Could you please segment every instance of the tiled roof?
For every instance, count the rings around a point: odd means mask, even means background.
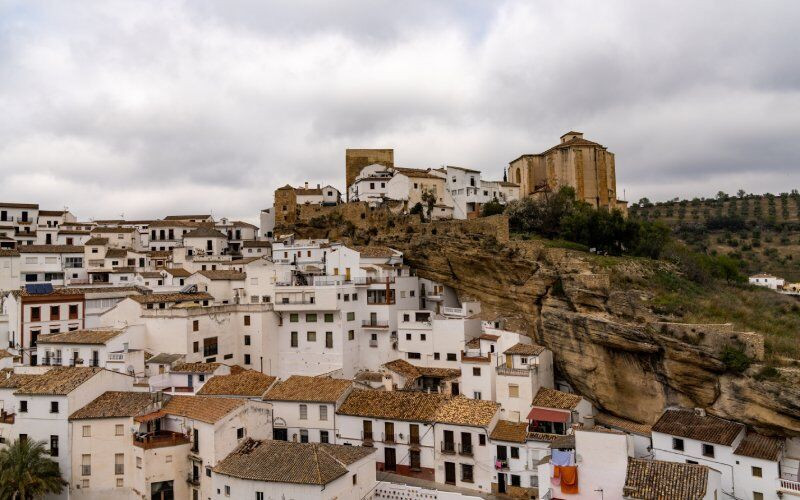
[[[542,387],[541,387],[532,401],[532,406],[535,406],[568,410],[574,409],[581,400],[581,396],[576,394],[568,393]]]
[[[246,280],[246,273],[236,271],[228,270],[202,270],[195,273],[207,278],[211,280]]]
[[[335,403],[352,385],[352,380],[323,377],[316,377],[293,375],[284,381],[280,381],[264,395],[264,400],[288,401],[301,401]]]
[[[606,413],[597,413],[594,418],[597,424],[613,428],[617,428],[627,432],[647,436],[651,435],[652,426],[639,423],[619,417]]]
[[[191,275],[191,273],[185,269],[183,268],[164,268],[163,270],[175,277],[181,278],[182,277],[187,277]]]
[[[157,271],[142,271],[137,273],[138,274],[144,278],[161,278],[163,277],[161,273]]]
[[[382,365],[387,369],[399,374],[406,378],[405,388],[412,386],[415,380],[423,376],[447,379],[453,379],[461,376],[461,370],[448,368],[420,367],[414,365],[402,359],[398,359]]]
[[[53,334],[43,334],[38,337],[38,343],[44,343],[75,344],[104,344],[113,338],[121,334],[121,330],[97,329],[99,330],[78,330]]]
[[[153,398],[154,394],[147,392],[135,392],[109,391],[104,393],[85,406],[76,411],[69,417],[71,420],[101,418],[130,417],[145,413],[154,403]]]
[[[94,237],[88,239],[85,243],[86,246],[103,246],[108,244],[108,238]]]
[[[64,395],[68,394],[75,389],[101,371],[101,368],[91,367],[54,367],[25,384],[18,389],[14,394],[35,395]]]
[[[55,288],[51,294],[29,294],[26,289],[15,290],[11,292],[16,296],[21,296],[25,297],[32,296],[38,297],[72,295],[85,295],[121,292],[139,292],[142,290],[135,286],[103,286],[99,287],[71,287]]]
[[[156,251],[150,251],[146,252],[147,256],[152,259],[157,258],[167,258],[171,256],[173,252],[169,251],[163,250],[158,250]]]
[[[61,216],[65,214],[65,210],[39,210],[38,215],[41,216]]]
[[[17,249],[21,254],[28,253],[78,253],[83,254],[84,250],[82,246],[72,245],[22,245]]]
[[[13,357],[14,355],[9,352],[5,349],[0,349],[0,359],[6,358],[9,357]]]
[[[354,390],[345,400],[337,412],[341,414],[395,420],[448,423],[452,424],[472,426],[487,426],[499,409],[499,404],[490,401],[478,400],[422,392]]]
[[[702,465],[629,458],[628,463],[625,484],[623,490],[624,495],[628,498],[643,500],[692,500],[704,498],[706,493],[708,478],[708,467]]]
[[[382,246],[359,246],[355,248],[360,254],[360,257],[373,258],[388,258],[396,256],[397,254],[395,251],[388,247]]]
[[[180,359],[185,355],[179,354],[160,353],[153,356],[146,360],[146,363],[161,364],[171,364]]]
[[[439,179],[444,180],[442,177],[432,174],[427,170],[416,169],[412,168],[394,167],[396,171],[405,175],[408,177],[417,178],[426,178]]]
[[[23,203],[16,203],[4,202],[0,202],[0,207],[7,208],[28,208],[39,209],[39,204]]]
[[[108,234],[119,233],[132,233],[136,231],[136,229],[132,227],[121,227],[117,226],[113,227],[103,226],[101,227],[96,227],[91,230],[92,233]]]
[[[163,218],[166,220],[176,220],[180,221],[182,220],[203,219],[207,219],[211,218],[211,214],[200,214],[198,215],[169,215]]]
[[[247,240],[243,242],[243,248],[258,247],[264,247],[268,248],[271,247],[271,242],[263,240]]]
[[[183,363],[177,364],[171,368],[170,372],[189,373],[213,373],[222,364],[215,362],[210,363],[196,362],[191,363]]]
[[[258,229],[258,226],[248,223],[244,221],[236,220],[237,221],[232,221],[231,224],[234,227],[241,227],[254,229]]]
[[[735,455],[745,456],[755,458],[771,461],[778,461],[781,451],[783,447],[783,442],[781,439],[765,436],[752,431],[747,433],[734,452]]]
[[[109,248],[105,254],[105,258],[125,258],[127,255],[127,251],[123,249],[113,248]]]
[[[172,415],[181,416],[204,422],[213,424],[241,406],[245,404],[245,400],[237,398],[227,398],[196,396],[173,396],[168,402],[163,405],[162,410],[166,413]]]
[[[246,370],[239,373],[228,375],[220,375],[211,377],[196,394],[200,395],[216,395],[258,397],[263,395],[276,379],[276,377],[267,375],[254,370]]]
[[[20,255],[19,251],[12,249],[0,249],[0,257],[13,257],[18,256]]]
[[[515,355],[537,356],[542,353],[545,349],[545,347],[537,345],[525,344],[521,343],[517,343],[505,351],[504,354]]]
[[[9,372],[8,376],[0,379],[0,389],[18,389],[42,375],[38,374],[25,374]]]
[[[213,296],[205,292],[191,293],[176,293],[166,292],[164,293],[154,293],[142,295],[136,295],[129,297],[132,299],[142,304],[168,302],[181,302],[192,301],[213,300]]]
[[[652,427],[652,431],[721,445],[730,446],[744,428],[742,424],[733,422],[709,415],[702,415],[690,409],[667,409]]]
[[[199,227],[182,235],[185,238],[198,237],[202,237],[227,238],[227,236],[218,230],[212,227],[204,226]]]
[[[504,420],[499,420],[490,434],[490,439],[495,440],[511,442],[524,443],[527,438],[527,422],[515,422]]]
[[[324,485],[348,473],[347,466],[374,453],[374,448],[315,443],[300,443],[277,440],[256,441],[247,439],[213,469],[215,473],[251,480],[283,483]]]
[[[202,226],[208,226],[211,224],[205,221],[201,222],[192,222],[188,220],[156,220],[152,221],[148,224],[148,228],[156,228],[160,227],[175,228],[196,228]]]

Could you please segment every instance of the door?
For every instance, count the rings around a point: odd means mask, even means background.
[[[386,422],[385,425],[385,432],[384,441],[387,442],[394,442],[394,426],[393,422]]]
[[[392,472],[396,471],[396,453],[394,448],[388,447],[384,449],[385,458],[384,456],[384,470],[387,471]]]
[[[456,481],[456,470],[455,463],[451,462],[445,462],[445,483],[448,484],[455,485]]]
[[[413,445],[415,444],[419,445],[419,428],[418,424],[411,424],[410,427],[410,436],[409,443]]]
[[[364,420],[363,423],[362,440],[367,441],[371,441],[373,440],[372,431],[372,421],[368,420]]]
[[[273,439],[276,440],[288,441],[288,429],[284,428],[274,428],[273,431]]]
[[[459,383],[454,382],[452,383],[451,384],[451,393],[453,396],[457,396],[460,394],[460,390]]]
[[[374,326],[377,325],[377,313],[375,312],[371,312],[370,315],[370,324]]]
[[[502,473],[498,473],[498,493],[503,494],[507,493],[506,492],[506,474]]]
[[[421,471],[421,464],[420,451],[416,450],[410,450],[410,467],[412,471]]]
[[[506,355],[505,360],[506,368],[513,368],[513,360],[512,356]]]
[[[449,453],[455,453],[454,436],[454,432],[450,430],[445,430],[443,434],[442,452]]]

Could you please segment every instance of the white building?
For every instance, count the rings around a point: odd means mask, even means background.
[[[749,277],[749,283],[753,285],[764,287],[774,290],[778,290],[782,289],[785,284],[785,280],[769,274],[761,273]]]
[[[55,285],[65,285],[71,282],[85,280],[87,276],[84,264],[84,250],[82,246],[66,245],[26,245],[19,248],[20,258],[19,265],[20,281],[26,283],[49,283]]]

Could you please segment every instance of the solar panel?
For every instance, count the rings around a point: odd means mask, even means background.
[[[52,284],[48,283],[44,283],[42,284],[26,284],[25,287],[27,293],[33,295],[38,295],[49,294],[53,292],[53,288]]]

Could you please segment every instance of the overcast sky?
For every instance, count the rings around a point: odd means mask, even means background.
[[[799,1],[474,1],[450,2],[405,0],[252,2],[234,0],[54,2],[0,1],[0,201],[38,202],[45,208],[69,207],[80,219],[117,217],[142,218],[197,212],[255,220],[259,210],[271,203],[273,189],[286,183],[343,184],[345,148],[394,148],[397,165],[423,168],[451,164],[481,169],[485,178],[500,178],[509,161],[524,153],[538,153],[550,147],[568,130],[579,130],[616,153],[619,192],[631,200],[714,195],[718,191],[778,192],[800,187],[800,44],[797,33]]]

